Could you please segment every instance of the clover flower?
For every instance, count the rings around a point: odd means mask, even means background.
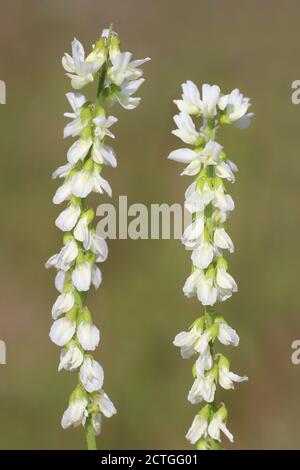
[[[97,347],[100,341],[100,331],[94,324],[89,310],[85,304],[88,291],[93,286],[98,289],[102,280],[102,274],[98,264],[106,260],[108,253],[107,242],[97,234],[94,225],[94,210],[87,207],[85,199],[93,192],[112,196],[112,190],[109,183],[102,175],[105,166],[117,167],[116,155],[112,147],[106,143],[106,139],[113,139],[112,126],[117,122],[117,118],[107,113],[107,108],[116,102],[126,109],[133,109],[139,104],[140,98],[132,96],[143,83],[141,65],[151,59],[133,60],[130,52],[121,52],[119,38],[110,28],[104,31],[87,56],[81,43],[76,38],[72,43],[72,53],[63,55],[62,64],[74,90],[78,90],[93,82],[98,81],[97,97],[94,102],[90,101],[82,94],[77,91],[69,92],[66,96],[71,108],[65,115],[70,120],[64,129],[64,138],[70,137],[77,138],[67,151],[67,163],[57,169],[52,176],[63,180],[52,199],[54,204],[68,204],[57,217],[55,224],[63,233],[63,248],[46,262],[46,268],[56,268],[55,286],[59,294],[52,308],[52,315],[54,322],[50,330],[50,339],[61,348],[59,370],[78,371],[79,382],[70,397],[69,404],[63,415],[61,423],[63,428],[81,425],[85,427],[88,449],[96,448],[95,436],[101,432],[102,415],[109,418],[116,413],[115,407],[103,390],[104,372],[102,367],[91,354]]]
[[[181,354],[184,359],[197,356],[193,367],[193,382],[187,398],[193,404],[206,403],[196,416],[187,434],[186,438],[200,450],[220,448],[222,431],[232,443],[233,437],[226,427],[227,411],[224,403],[218,405],[215,397],[218,384],[224,389],[233,389],[235,384],[249,379],[245,376],[239,376],[231,371],[228,359],[224,356],[215,352],[217,340],[224,345],[238,346],[239,338],[237,334],[215,310],[215,303],[227,300],[238,290],[236,282],[228,270],[228,264],[224,256],[226,252],[234,253],[234,245],[225,227],[229,214],[234,210],[234,201],[226,191],[225,182],[234,183],[237,167],[226,155],[222,147],[216,140],[216,131],[221,124],[234,124],[238,127],[248,127],[253,113],[248,112],[250,100],[246,98],[236,89],[224,96],[217,85],[203,84],[201,93],[192,81],[188,81],[182,85],[182,98],[174,101],[180,112],[173,117],[177,128],[171,132],[191,147],[180,148],[171,152],[167,158],[186,165],[181,174],[195,178],[185,192],[185,207],[192,215],[192,222],[185,230],[182,236],[182,243],[191,253],[192,270],[183,287],[184,295],[188,297],[196,296],[204,308],[204,313],[194,321],[189,330],[179,333],[175,338],[173,344],[181,349]],[[200,126],[195,124],[195,119],[200,119]]]

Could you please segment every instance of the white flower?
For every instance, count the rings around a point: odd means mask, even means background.
[[[64,183],[58,188],[53,198],[53,203],[56,204],[60,204],[64,201],[70,198],[71,194],[72,194],[71,187],[71,181],[66,179]]]
[[[211,263],[213,259],[214,255],[214,247],[203,237],[202,236],[202,240],[199,245],[199,246],[196,247],[192,253],[191,258],[194,266],[195,266],[200,269],[206,269]]]
[[[253,113],[247,113],[248,109],[250,106],[250,99],[243,96],[238,89],[234,89],[229,95],[225,95],[220,98],[219,103],[219,108],[225,112],[226,122],[235,123],[239,127],[244,128],[249,126],[251,122],[251,118],[253,115]]]
[[[51,313],[54,320],[55,320],[63,313],[67,312],[73,307],[74,303],[74,296],[72,292],[64,292],[59,295],[52,308],[52,312]]]
[[[201,113],[202,108],[202,104],[199,91],[196,85],[192,81],[188,80],[187,82],[182,84],[182,89],[183,91],[182,96],[182,100],[174,100],[175,105],[176,104],[180,111],[184,112],[191,115],[196,115]]]
[[[199,276],[197,288],[197,296],[202,305],[207,306],[212,306],[216,303],[217,299],[218,292],[216,287],[215,287],[213,278],[204,274],[202,271],[200,276]]]
[[[94,73],[99,70],[104,60],[97,60],[93,62],[89,63],[85,60],[85,54],[84,49],[81,43],[75,38],[72,43],[72,57],[66,53],[62,59],[62,64],[64,68],[67,72],[67,76],[71,77],[71,84],[74,89],[79,89],[88,83],[94,81]]]
[[[83,105],[86,103],[86,99],[84,95],[77,93],[67,93],[66,96],[72,108],[73,112],[68,112],[64,113],[64,116],[73,119],[64,127],[64,138],[71,136],[74,137],[79,135],[85,129],[89,122],[89,119],[81,119],[81,113]]]
[[[185,194],[185,208],[191,213],[199,212],[203,212],[206,206],[211,202],[214,197],[214,192],[210,186],[205,182],[201,188],[196,188],[195,183],[189,186]],[[197,213],[197,218],[199,215]]]
[[[66,97],[73,111],[73,113],[69,113],[69,112],[64,113],[65,116],[71,118],[71,119],[75,119],[80,116],[80,114],[82,107],[86,102],[87,101],[86,97],[82,94],[77,92],[70,92],[66,94]]]
[[[218,162],[215,169],[216,175],[223,179],[225,179],[233,183],[235,182],[235,177],[231,167],[228,162],[223,161],[219,161],[221,162]]]
[[[182,112],[179,114],[174,116],[174,121],[178,128],[178,129],[172,131],[172,133],[178,137],[184,142],[188,144],[196,145],[200,137],[200,133],[196,129],[194,124],[191,118],[188,114]]]
[[[234,247],[233,243],[231,239],[223,227],[217,227],[214,232],[214,243],[218,248],[223,249],[228,249],[230,253],[234,253]]]
[[[195,159],[199,157],[199,153],[191,149],[187,148],[181,148],[171,152],[168,156],[169,159],[181,163],[190,163]]]
[[[78,241],[82,242],[85,249],[87,250],[90,248],[91,242],[91,234],[88,227],[88,222],[87,217],[83,216],[79,220],[74,230],[74,236]]]
[[[220,94],[220,88],[216,85],[203,84],[202,87],[202,100],[201,109],[202,113],[205,118],[212,118],[216,116],[217,112],[217,105],[219,100]]]
[[[196,154],[189,164],[182,173],[182,175],[195,176],[200,172],[202,164],[205,169],[208,165],[216,165],[219,161],[220,154],[223,148],[218,143],[213,141],[206,142],[204,149],[200,152]]]
[[[108,118],[107,118],[102,114],[93,119],[93,123],[95,124],[95,134],[101,141],[106,135],[114,139],[114,135],[110,132],[109,128],[116,122],[119,120],[116,117],[112,116],[108,116]]]
[[[64,412],[61,423],[62,427],[65,429],[73,425],[74,427],[78,426],[83,423],[83,422],[85,418],[86,408],[88,403],[87,399],[83,398],[77,398],[73,400],[72,400],[69,406],[65,412]]]
[[[133,55],[129,52],[120,53],[114,54],[110,56],[112,64],[112,67],[108,71],[108,76],[111,81],[118,86],[122,84],[125,79],[134,80],[139,79],[143,74],[142,70],[137,67],[139,67],[146,62],[150,60],[150,58],[147,58],[130,62],[131,56]]]
[[[237,292],[238,288],[236,283],[232,276],[228,273],[227,272],[224,266],[221,266],[217,268],[216,280],[216,284],[218,288],[218,297],[220,301],[223,301],[227,299],[231,296],[233,292]]]
[[[55,286],[57,290],[61,293],[62,293],[64,289],[66,273],[63,271],[58,271],[55,278]]]
[[[52,177],[53,179],[60,178],[64,178],[68,175],[70,171],[73,167],[74,166],[69,163],[66,164],[59,167],[53,172]]]
[[[219,209],[214,209],[212,213],[212,220],[214,224],[221,224],[225,223],[227,219],[230,212],[228,211],[223,211]]]
[[[199,282],[202,276],[202,271],[196,268],[188,278],[187,278],[185,283],[183,287],[183,292],[186,297],[191,297],[196,295]]]
[[[204,226],[204,214],[202,214],[198,213],[197,216],[196,220],[189,225],[185,230],[182,236],[181,240],[184,245],[188,248],[194,248],[201,242]]]
[[[188,395],[188,400],[193,404],[199,403],[203,400],[209,403],[213,402],[215,394],[216,386],[214,377],[208,374],[205,376],[201,376],[196,378]]]
[[[92,153],[91,153],[93,161],[99,164],[104,164],[109,165],[115,168],[117,165],[116,155],[112,147],[103,144],[100,139],[96,138],[94,141],[93,147],[92,149]]]
[[[198,349],[202,348],[201,349],[201,352],[195,364],[196,372],[197,376],[202,376],[206,370],[208,370],[212,368],[213,363],[213,359],[211,355],[209,344],[209,342],[207,338],[205,338],[205,334],[204,334],[197,345]],[[205,345],[206,342],[206,347]]]
[[[98,413],[92,416],[92,424],[95,435],[98,436],[101,432],[102,421],[102,417],[100,413]]]
[[[213,205],[221,211],[226,212],[234,210],[234,203],[231,196],[229,194],[225,194],[224,192],[224,188],[220,185],[214,190],[214,194]]]
[[[216,165],[219,161],[221,152],[223,147],[219,144],[217,142],[209,140],[206,144],[203,150],[201,151],[200,155],[201,161],[202,161],[205,168],[210,165]]]
[[[81,366],[81,365],[83,361],[83,355],[79,348],[73,343],[68,347],[70,348],[66,348],[62,349],[60,357],[60,363],[58,369],[59,371],[63,369],[70,371],[71,371]]]
[[[50,330],[49,336],[53,343],[57,344],[59,346],[63,346],[68,343],[73,336],[75,332],[76,328],[76,321],[72,320],[65,316],[65,317],[59,319],[54,322]]]
[[[186,439],[192,444],[194,445],[201,437],[205,435],[207,431],[208,423],[207,417],[200,414],[197,414],[193,421],[192,425],[191,426],[186,435]]]
[[[85,321],[80,323],[77,329],[77,337],[80,344],[84,350],[95,350],[99,343],[100,339],[100,332],[98,328],[90,322],[89,321]]]
[[[72,179],[72,194],[78,197],[83,198],[87,197],[92,191],[103,194],[105,191],[111,198],[112,190],[108,181],[103,178],[99,173],[96,168],[92,171],[85,169],[81,170],[74,175]]]
[[[231,442],[233,442],[233,435],[230,433],[220,415],[218,414],[219,410],[218,410],[213,417],[209,424],[208,429],[208,433],[212,438],[217,440],[220,441],[220,431],[222,431],[227,437],[230,441]]]
[[[80,160],[84,160],[85,156],[86,157],[93,142],[94,141],[90,138],[80,138],[72,144],[68,151],[67,156],[68,161],[73,165],[74,165]]]
[[[232,372],[227,368],[229,367],[222,366],[220,367],[219,368],[219,383],[223,388],[228,390],[230,389],[234,389],[234,385],[233,382],[240,382],[247,381],[248,377],[244,376],[240,376]]]
[[[70,204],[66,209],[62,211],[55,221],[55,225],[60,229],[63,231],[71,231],[74,227],[75,226],[80,215],[81,210],[79,205]]]
[[[100,270],[96,264],[94,264],[92,269],[91,276],[91,281],[95,288],[96,289],[98,289],[100,286],[102,282],[102,274]]]
[[[102,366],[96,361],[90,358],[86,358],[84,362],[80,369],[80,379],[86,390],[91,393],[102,388],[104,378],[104,374]]]
[[[174,345],[181,348],[181,354],[184,359],[190,357],[197,351],[196,346],[201,336],[202,330],[196,323],[188,332],[184,331],[177,334],[173,342]]]
[[[95,395],[93,398],[93,402],[94,404],[99,406],[100,411],[105,417],[109,418],[116,414],[116,409],[114,405],[107,395],[104,391],[100,391],[100,393]]]
[[[83,261],[78,263],[72,273],[72,280],[74,285],[78,291],[88,291],[90,287],[91,281],[91,266],[90,262],[86,261]]]
[[[141,98],[137,97],[131,97],[139,88],[143,83],[145,79],[141,78],[140,79],[131,81],[125,80],[122,84],[119,90],[115,91],[109,99],[111,102],[118,101],[121,106],[125,109],[130,110],[135,109],[139,105]]]
[[[78,255],[78,248],[77,244],[73,238],[67,241],[65,245],[61,250],[58,258],[56,268],[60,270],[67,271],[70,267]]]
[[[106,394],[106,393],[101,390],[100,393],[93,396],[93,405],[99,407],[99,412],[93,415],[92,419],[92,423],[94,431],[96,435],[99,435],[101,431],[102,421],[102,414],[107,417],[109,417],[113,416],[116,412],[116,410],[113,404],[109,398]]]
[[[98,235],[94,232],[92,232],[91,237],[91,250],[96,256],[96,262],[103,262],[107,259],[108,255],[108,248],[107,243],[102,237]]]
[[[76,258],[78,254],[78,249],[77,244],[72,238],[66,242],[65,246],[61,249],[60,253],[52,256],[48,260],[45,265],[46,268],[54,267],[59,270],[67,271],[70,267]]]
[[[225,345],[229,345],[238,346],[239,342],[239,337],[235,330],[232,328],[227,324],[223,322],[222,321],[219,325],[219,327],[218,338],[221,343]]]

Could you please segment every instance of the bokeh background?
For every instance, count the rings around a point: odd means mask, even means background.
[[[152,62],[144,66],[146,81],[141,90],[142,104],[134,113],[115,108],[119,121],[115,126],[118,169],[105,172],[113,187],[115,204],[120,194],[128,195],[129,203],[181,202],[189,179],[179,176],[180,166],[165,158],[180,142],[170,134],[175,107],[171,101],[180,95],[180,84],[188,78],[200,85],[204,82],[219,84],[225,93],[238,86],[252,100],[255,116],[252,127],[245,131],[226,126],[218,136],[229,156],[240,167],[237,182],[230,190],[236,202],[236,209],[229,222],[229,231],[236,245],[236,252],[230,256],[230,270],[239,283],[239,293],[219,307],[228,322],[239,331],[241,340],[239,348],[226,348],[235,372],[249,375],[250,381],[220,395],[230,408],[228,426],[235,436],[235,443],[226,448],[300,448],[299,415],[300,367],[291,363],[291,341],[300,338],[299,280],[299,222],[300,170],[299,151],[300,107],[291,104],[291,82],[300,78],[299,42],[299,1],[223,0],[125,0],[98,1],[94,0],[11,0],[1,4],[0,55],[0,78],[7,83],[7,104],[0,106],[1,170],[0,338],[7,343],[7,365],[0,366],[0,449],[60,449],[85,447],[82,429],[61,430],[60,419],[76,381],[75,373],[57,372],[59,349],[47,338],[51,322],[50,310],[56,295],[53,283],[55,273],[44,269],[44,261],[60,248],[62,236],[53,223],[60,209],[50,202],[58,183],[51,180],[51,172],[66,160],[66,151],[71,142],[62,140],[63,113],[68,107],[64,94],[71,88],[61,66],[61,58],[75,35],[88,49],[101,30],[112,22],[121,37],[123,50],[133,51],[136,58],[151,56]],[[104,279],[101,289],[89,296],[89,305],[102,334],[102,342],[95,355],[105,368],[105,388],[119,409],[116,417],[105,421],[99,447],[114,449],[189,448],[184,435],[198,409],[187,402],[186,396],[191,383],[191,362],[183,361],[172,343],[173,337],[193,321],[200,309],[198,301],[185,299],[181,289],[189,270],[189,256],[177,240],[116,240],[109,242],[111,256],[102,267]]]

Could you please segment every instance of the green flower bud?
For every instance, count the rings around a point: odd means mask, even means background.
[[[217,262],[217,268],[219,268],[224,267],[226,271],[228,268],[228,264],[224,257],[218,257]]]
[[[69,318],[72,321],[76,321],[77,314],[78,308],[75,304],[66,314],[65,316]]]
[[[80,113],[80,117],[81,121],[89,121],[91,119],[92,115],[91,111],[90,106],[85,104],[82,108]]]
[[[67,242],[74,240],[74,237],[72,233],[70,232],[66,232],[63,237],[63,242],[64,246]]]
[[[222,354],[218,354],[219,359],[218,360],[218,367],[220,368],[224,368],[229,370],[230,368],[230,363],[228,359],[223,355]]]
[[[196,444],[196,449],[199,450],[209,450],[210,448],[210,447],[207,441],[203,438],[201,438]]]
[[[194,327],[195,327],[201,331],[203,331],[205,321],[205,317],[203,316],[202,316],[198,318],[189,326],[189,329],[193,328]]]
[[[91,223],[95,216],[95,213],[93,209],[91,208],[87,210],[82,214],[82,218],[84,217],[87,221],[88,224]]]
[[[109,43],[109,52],[111,56],[112,56],[116,55],[120,53],[120,40],[118,36],[114,34],[112,35],[111,35]]]
[[[69,404],[73,401],[77,399],[88,399],[88,395],[87,393],[81,385],[82,384],[78,384],[71,394],[69,400]]]
[[[211,376],[212,377],[216,380],[218,377],[218,368],[217,364],[214,364],[212,368],[207,372],[206,373],[205,375],[207,376]]]
[[[88,308],[89,307],[82,307],[84,308],[80,308],[78,312],[77,321],[78,325],[83,322],[92,322],[92,317],[90,312]]]
[[[209,420],[210,414],[210,405],[209,404],[205,405],[199,412],[198,415],[202,417],[207,421]]]
[[[214,417],[220,417],[223,422],[226,422],[228,413],[225,405],[224,403],[218,408],[219,409],[215,412]]]
[[[213,265],[210,265],[206,271],[205,275],[207,279],[212,278],[210,279],[215,280],[215,269]]]
[[[98,61],[102,64],[106,59],[107,55],[107,51],[106,42],[104,38],[100,38],[96,43],[91,53],[87,56],[86,61],[86,62],[91,63]]]
[[[217,188],[221,187],[219,186],[224,187],[224,184],[221,178],[217,176],[216,175],[213,179],[213,184],[214,188]]]
[[[89,139],[93,137],[92,128],[91,126],[87,126],[81,133],[81,138],[88,140]]]

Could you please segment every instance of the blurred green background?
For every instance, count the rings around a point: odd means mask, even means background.
[[[219,84],[224,93],[238,86],[245,95],[251,97],[255,114],[252,126],[245,131],[226,126],[218,136],[228,155],[240,167],[237,182],[230,190],[237,207],[230,219],[228,230],[235,243],[236,251],[230,258],[230,271],[238,281],[239,293],[220,306],[220,310],[241,336],[240,347],[226,349],[234,372],[249,375],[249,382],[237,385],[236,390],[218,394],[229,407],[228,426],[235,436],[234,446],[225,441],[225,448],[300,448],[299,416],[300,368],[291,363],[291,342],[300,337],[299,284],[299,145],[300,107],[291,104],[291,82],[300,78],[300,58],[299,1],[167,0],[144,1],[11,0],[1,4],[0,59],[0,78],[7,83],[7,105],[0,106],[1,170],[0,338],[7,343],[7,365],[0,366],[0,449],[26,449],[85,448],[82,429],[61,430],[60,419],[76,381],[75,373],[57,372],[59,348],[50,342],[48,334],[51,323],[50,309],[55,298],[54,273],[44,269],[44,261],[61,247],[62,233],[53,226],[59,209],[50,202],[58,183],[51,180],[51,172],[66,161],[66,151],[72,140],[62,141],[63,113],[69,108],[64,95],[71,88],[61,66],[61,55],[69,49],[74,35],[89,49],[102,28],[112,23],[122,39],[122,48],[133,52],[136,58],[150,56],[152,61],[144,66],[146,81],[140,91],[142,105],[132,113],[115,107],[119,121],[114,127],[119,164],[116,170],[105,171],[114,191],[113,202],[121,194],[128,195],[129,203],[182,202],[185,188],[190,180],[179,176],[180,166],[167,160],[167,154],[181,144],[171,133],[175,111],[172,100],[180,95],[180,84],[188,78],[200,85],[204,82]],[[88,304],[102,333],[102,341],[95,355],[105,369],[105,389],[117,406],[118,415],[105,421],[99,447],[115,449],[190,448],[184,437],[197,409],[185,399],[191,383],[191,362],[182,360],[171,342],[176,333],[187,327],[201,310],[197,301],[184,298],[181,288],[190,268],[189,256],[179,241],[119,240],[109,242],[110,257],[102,267],[104,280],[100,290],[90,295]]]

